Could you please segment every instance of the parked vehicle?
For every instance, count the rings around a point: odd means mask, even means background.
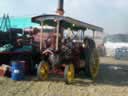
[[[95,35],[94,39],[95,41],[97,50],[99,54],[99,56],[104,57],[105,55],[105,50],[104,43],[104,39],[105,35],[104,32],[96,32]]]
[[[128,47],[120,47],[122,48],[117,48],[115,51],[115,58],[117,59],[124,60],[128,60]]]
[[[110,35],[105,37],[104,43],[106,54],[106,56],[114,56],[118,57],[120,55],[118,54],[123,54],[124,49],[128,49],[128,35],[126,34],[116,34],[114,35]]]

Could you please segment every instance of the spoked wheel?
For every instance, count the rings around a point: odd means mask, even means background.
[[[90,62],[90,75],[93,81],[94,80],[95,81],[99,71],[99,58],[98,54],[96,50],[93,50],[91,55]]]
[[[75,74],[74,69],[74,65],[72,64],[68,64],[70,65],[66,65],[64,72],[64,78],[66,83],[69,84],[73,81]]]
[[[37,75],[40,80],[46,80],[48,78],[48,74],[49,68],[48,63],[44,61],[41,61],[38,67],[37,71]]]
[[[99,58],[97,50],[94,48],[95,49],[88,50],[87,56],[88,56],[85,61],[86,61],[85,71],[88,76],[94,81],[96,80],[99,70]]]

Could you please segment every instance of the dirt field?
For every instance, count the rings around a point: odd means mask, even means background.
[[[94,83],[93,83],[89,80],[86,78],[81,79],[77,78],[74,82],[74,83],[70,85],[66,85],[63,81],[64,80],[57,80],[57,81],[52,78],[51,79],[50,81],[38,81],[37,82],[36,77],[32,77],[24,81],[17,81],[19,82],[14,81],[9,78],[0,78],[0,96],[128,96],[128,61],[123,61],[115,60],[111,58],[105,57],[106,58],[101,58],[101,65],[99,75],[97,81]]]

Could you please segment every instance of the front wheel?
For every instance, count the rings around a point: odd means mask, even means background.
[[[48,63],[44,61],[41,61],[38,67],[37,71],[37,75],[39,80],[46,80],[48,78],[48,74],[49,68]]]
[[[68,64],[70,65],[66,65],[64,72],[64,78],[66,83],[69,84],[72,82],[75,76],[75,71],[74,73],[75,69],[74,71],[74,65],[72,64]]]

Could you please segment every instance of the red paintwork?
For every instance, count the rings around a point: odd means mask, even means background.
[[[64,76],[64,71],[58,68],[53,68],[55,69],[49,70],[49,74],[53,73],[51,74],[55,74],[59,75]]]

